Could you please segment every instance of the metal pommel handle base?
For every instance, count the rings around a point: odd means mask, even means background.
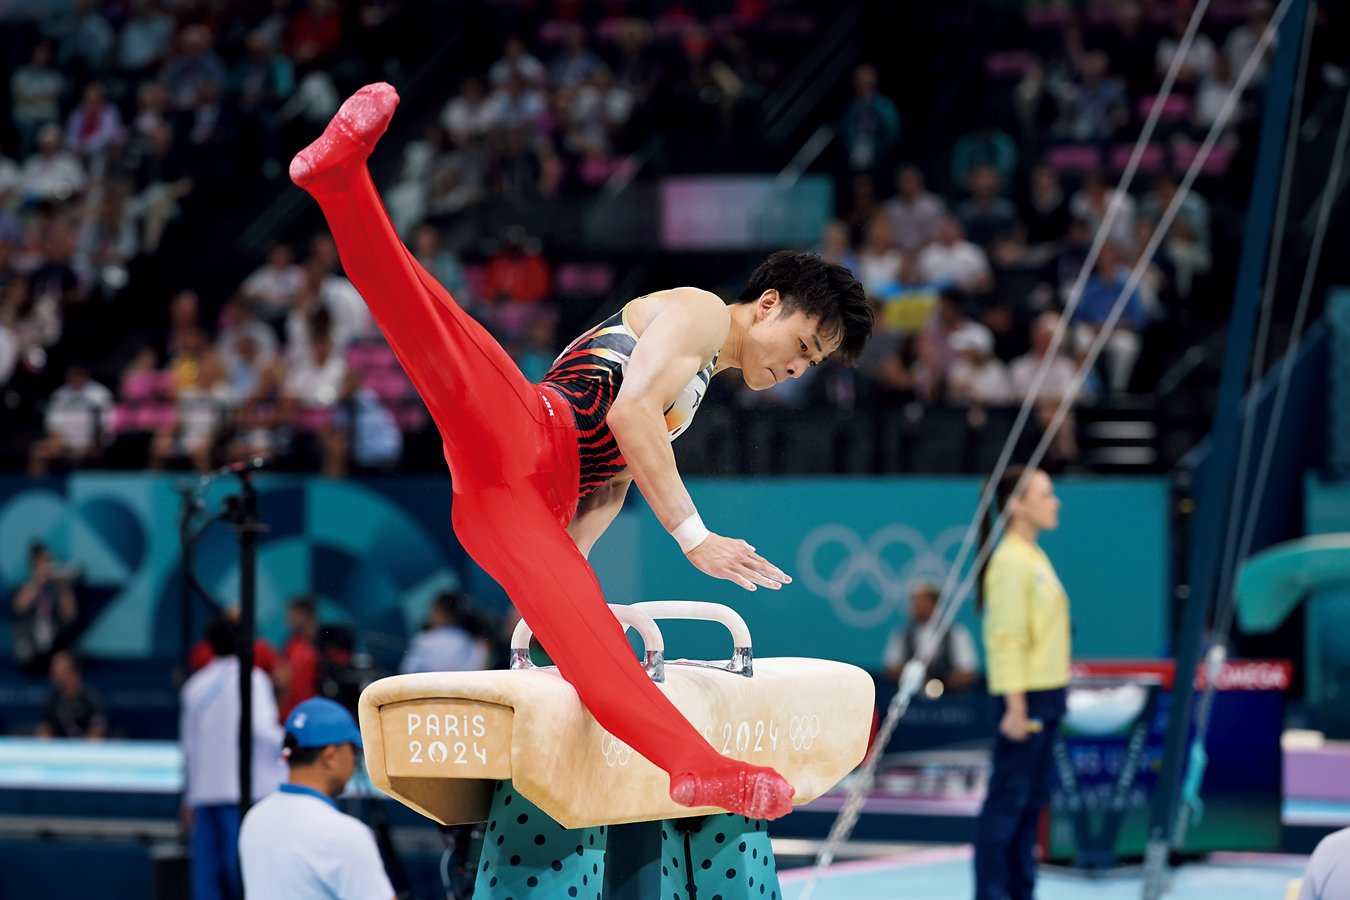
[[[628,605],[611,603],[609,607],[624,628],[636,630],[642,638],[644,649],[643,667],[655,683],[664,683],[666,664],[663,638],[655,619],[681,619],[719,622],[727,627],[733,639],[733,655],[725,665],[681,660],[670,664],[709,668],[753,678],[753,653],[750,632],[743,618],[733,610],[721,604],[697,601],[647,601]],[[536,668],[529,655],[529,646],[534,632],[522,618],[512,633],[510,663],[511,669],[527,669]]]

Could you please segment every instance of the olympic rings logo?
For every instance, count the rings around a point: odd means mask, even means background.
[[[607,732],[603,732],[600,741],[600,747],[608,767],[624,766],[628,763],[633,753],[633,749]]]
[[[789,735],[793,749],[799,751],[811,748],[815,740],[820,734],[821,723],[818,714],[808,716],[793,716],[790,721],[789,728]]]
[[[950,558],[964,536],[964,527],[955,527],[944,530],[930,543],[920,532],[901,523],[881,528],[865,541],[850,527],[833,523],[815,528],[806,535],[799,546],[798,569],[806,586],[828,600],[841,620],[856,628],[869,628],[885,622],[895,610],[901,608],[910,585],[921,578],[944,579],[951,564]],[[877,598],[869,602],[869,593]]]

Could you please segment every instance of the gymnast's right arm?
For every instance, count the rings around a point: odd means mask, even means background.
[[[673,532],[697,514],[692,499],[680,478],[663,412],[721,346],[731,325],[726,305],[716,295],[687,287],[666,292],[670,297],[641,334],[629,360],[622,386],[608,413],[607,422],[637,486],[666,530]],[[731,581],[752,592],[759,585],[777,590],[789,578],[779,569],[758,555],[747,542],[710,533],[685,553],[690,562],[706,574]]]

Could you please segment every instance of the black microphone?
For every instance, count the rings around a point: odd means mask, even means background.
[[[255,457],[228,464],[217,469],[215,475],[227,475],[232,474],[239,475],[266,468],[270,465],[270,461],[263,457]]]

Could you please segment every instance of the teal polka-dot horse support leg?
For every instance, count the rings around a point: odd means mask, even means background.
[[[607,834],[606,826],[577,829],[566,829],[513,789],[511,782],[498,782],[494,792],[475,882],[474,900],[570,900],[600,900],[604,875],[604,857]]]
[[[778,900],[782,896],[766,823],[730,813],[662,822],[662,879],[661,900]]]

